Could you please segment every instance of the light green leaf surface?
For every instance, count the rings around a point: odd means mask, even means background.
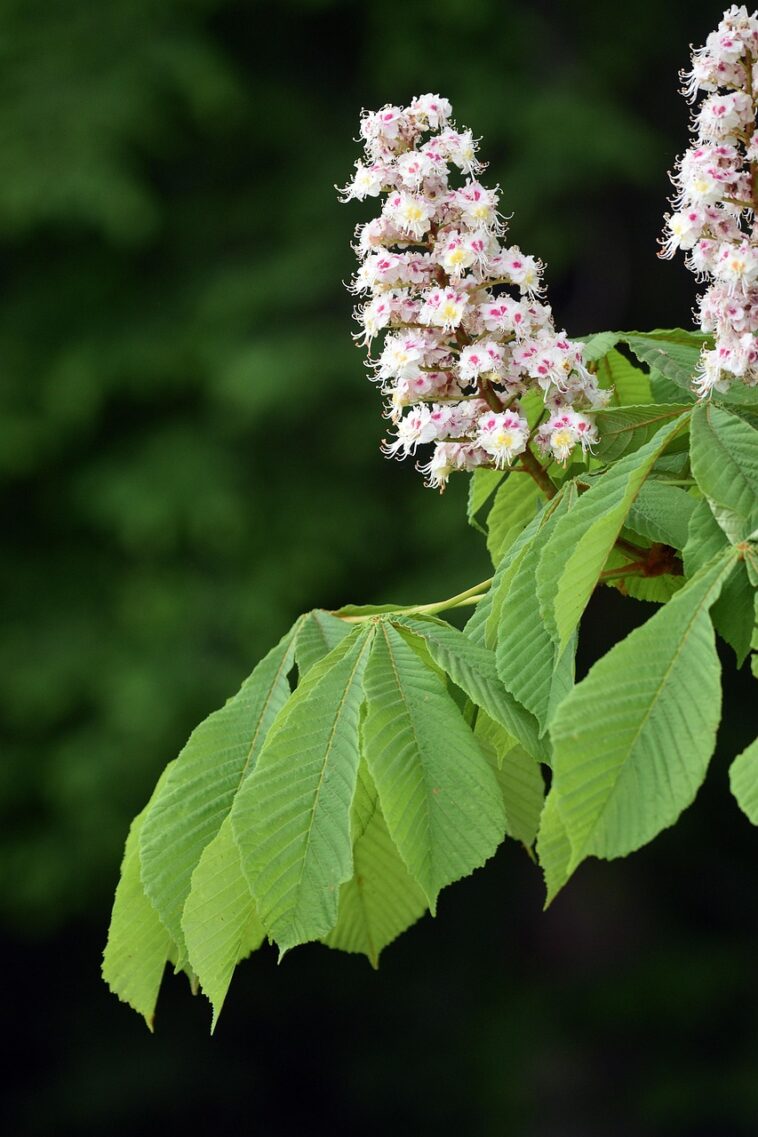
[[[483,709],[497,721],[534,757],[549,760],[549,744],[540,738],[538,725],[533,716],[507,691],[498,675],[495,655],[492,651],[471,641],[464,633],[442,622],[425,621],[401,616],[393,621],[396,626],[422,638],[433,660],[471,700],[477,706]]]
[[[738,666],[742,665],[750,649],[754,620],[754,606],[755,594],[747,573],[749,559],[736,565],[735,570],[723,586],[720,596],[711,608],[711,618],[718,633],[735,650]],[[684,551],[685,571],[690,578],[728,544],[726,535],[715,519],[706,499],[697,501],[689,522],[687,542]]]
[[[509,836],[530,847],[535,841],[544,800],[544,783],[539,763],[511,738],[501,725],[480,709],[473,732],[493,768],[501,790],[506,818],[506,831]]]
[[[189,961],[198,978],[201,988],[213,1006],[212,1031],[216,1024],[224,1002],[235,966],[261,945],[266,933],[258,917],[254,901],[242,869],[240,855],[231,827],[231,817],[227,816],[216,835],[206,847],[192,876],[191,889],[184,906],[182,924]]]
[[[614,401],[620,406],[639,406],[653,402],[649,379],[643,370],[636,366],[617,350],[611,350],[599,363],[597,372],[602,388],[614,388]]]
[[[238,792],[232,812],[233,831],[242,856],[242,866],[254,896],[262,924],[283,952],[296,945],[325,936],[336,923],[339,886],[352,876],[352,845],[350,831],[350,809],[355,789],[359,758],[359,713],[363,698],[362,679],[373,635],[373,626],[359,626],[310,671],[273,724],[253,772]]]
[[[324,943],[331,947],[348,952],[365,954],[375,968],[378,964],[381,951],[427,911],[428,905],[423,891],[410,875],[388,832],[375,786],[364,762],[360,767],[351,817],[354,869],[353,877],[341,886],[337,924],[325,938]]]
[[[544,496],[534,480],[523,472],[512,472],[496,493],[487,520],[487,545],[493,564],[497,565],[505,553],[536,515],[539,507],[545,500]]]
[[[611,407],[598,410],[594,415],[599,435],[598,443],[594,449],[597,457],[607,462],[613,462],[649,442],[662,427],[680,416],[688,407],[684,404],[675,404]]]
[[[607,356],[619,341],[618,333],[607,331],[595,333],[584,337],[579,337],[578,342],[583,342],[583,358],[585,363],[597,362]]]
[[[139,843],[141,828],[151,804],[150,802],[132,822],[126,842],[119,881],[116,892],[102,967],[103,978],[115,995],[143,1016],[149,1029],[153,1030],[155,1006],[166,964],[176,951],[170,935],[146,895],[140,876]],[[159,792],[174,763],[170,763],[157,784],[153,799]]]
[[[709,611],[734,566],[735,557],[729,549],[708,565],[663,608],[598,661],[560,707],[551,726],[554,748],[553,787],[572,850],[569,873],[588,855],[609,858],[625,855],[652,839],[660,830],[672,824],[693,799],[703,779],[715,742],[721,707],[720,669]]]
[[[639,535],[653,542],[660,542],[682,551],[687,543],[689,522],[696,505],[695,499],[684,490],[661,481],[648,480],[642,486],[628,514],[626,526]]]
[[[485,534],[487,530],[478,519],[480,514],[492,499],[499,486],[508,475],[507,471],[485,469],[481,468],[474,471],[470,477],[467,501],[467,519],[474,528]]]
[[[295,644],[295,658],[301,680],[314,665],[340,643],[352,631],[353,625],[324,610],[317,609],[308,613],[303,619],[298,632]]]
[[[681,329],[655,330],[649,333],[630,332],[620,334],[623,340],[637,357],[651,368],[658,371],[678,387],[688,391],[691,389],[693,375],[698,365],[703,345],[708,341],[706,336]]]
[[[207,844],[216,836],[241,784],[254,768],[269,727],[290,693],[287,675],[293,664],[294,639],[299,628],[299,621],[257,666],[236,695],[203,722],[193,732],[151,806],[143,824],[140,845],[143,882],[148,895],[178,947],[178,967],[186,958],[181,922],[182,911],[190,889],[192,875]]]
[[[492,856],[505,835],[506,822],[501,793],[494,774],[477,741],[437,677],[427,669],[397,629],[386,623],[379,626],[365,675],[366,706],[362,734],[364,750],[390,834],[412,876],[422,888],[433,911],[440,889],[473,871]]]
[[[576,627],[623,525],[630,508],[656,459],[686,423],[687,417],[683,417],[667,424],[645,446],[621,459],[597,480],[569,513],[560,518],[543,551],[537,570],[536,577],[543,616],[562,653],[565,649]]]
[[[754,825],[758,825],[758,738],[733,760],[729,773],[731,790],[740,807]]]
[[[496,658],[498,675],[509,692],[535,716],[543,734],[551,714],[573,685],[575,643],[569,645],[563,653],[558,653],[557,646],[543,620],[537,598],[536,571],[544,547],[559,520],[577,503],[576,487],[569,485],[545,520],[538,537],[526,549],[501,596],[500,617],[497,630]]]
[[[546,797],[540,820],[536,849],[539,863],[542,869],[546,887],[546,907],[550,904],[556,895],[565,884],[570,876],[569,865],[571,858],[571,846],[559,808],[556,792],[552,791]]]
[[[758,528],[758,433],[739,417],[711,404],[697,406],[693,413],[691,428],[691,460],[693,473],[703,493],[708,499],[715,517],[731,542],[736,543],[746,538]]]

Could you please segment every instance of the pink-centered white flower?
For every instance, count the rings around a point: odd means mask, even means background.
[[[385,414],[395,434],[382,447],[389,456],[415,455],[422,446],[433,445],[432,456],[418,467],[429,483],[442,489],[454,471],[509,467],[538,438],[531,434],[519,401],[530,389],[540,392],[548,415],[554,414],[554,403],[584,415],[607,397],[582,362],[582,348],[555,329],[549,305],[535,298],[543,292],[542,263],[515,245],[504,245],[505,224],[499,209],[499,189],[482,183],[477,141],[469,130],[455,127],[450,103],[438,94],[417,95],[406,108],[391,105],[362,115],[361,128],[366,154],[356,164],[354,177],[342,191],[342,201],[382,197],[381,215],[357,227],[355,247],[360,266],[349,288],[362,298],[354,312],[360,328],[355,339],[368,346],[381,339],[370,366],[386,400]],[[729,160],[712,146],[699,165],[729,172]],[[573,430],[574,445],[583,450],[581,431]],[[729,114],[743,113],[737,101]]]
[[[735,379],[752,386],[758,384],[758,354],[754,348],[758,331],[758,231],[755,224],[758,201],[758,133],[756,126],[758,79],[758,14],[736,4],[725,11],[717,29],[709,35],[704,46],[693,52],[691,71],[683,75],[685,95],[693,102],[702,91],[705,95],[693,117],[694,142],[679,161],[672,179],[676,189],[675,212],[667,215],[661,255],[671,257],[679,248],[687,252],[687,265],[708,287],[697,303],[701,330],[714,336],[714,347],[704,347],[694,385],[700,397],[707,397],[713,390],[726,391]]]

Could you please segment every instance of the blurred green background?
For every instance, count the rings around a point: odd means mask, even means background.
[[[707,787],[679,826],[631,861],[587,865],[545,916],[538,872],[515,847],[443,898],[439,911],[390,948],[377,975],[362,961],[307,947],[278,967],[267,950],[241,969],[213,1042],[206,1006],[168,978],[154,1036],[107,992],[97,976],[125,830],[158,775],[198,720],[223,701],[301,610],[345,602],[441,599],[488,574],[483,542],[464,525],[465,478],[440,498],[409,467],[381,459],[379,401],[350,337],[351,230],[375,205],[339,207],[333,186],[351,175],[359,110],[433,89],[452,99],[458,120],[479,135],[516,242],[545,259],[555,317],[574,335],[609,327],[689,326],[695,284],[682,265],[657,261],[656,247],[674,156],[686,146],[687,107],[677,93],[677,72],[721,15],[713,3],[513,3],[506,0],[282,0],[278,3],[223,0],[0,0],[0,507],[3,513],[0,892],[8,1056],[0,1112],[8,1137],[194,1131],[267,1137],[458,1134],[462,1137],[747,1137],[758,1131],[755,836],[727,797],[727,760],[749,740],[747,680],[725,652],[725,726]],[[598,597],[587,620],[583,666],[648,611],[645,605]]]

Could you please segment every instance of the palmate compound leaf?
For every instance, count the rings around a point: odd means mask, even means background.
[[[758,738],[739,755],[735,758],[730,768],[730,784],[732,792],[742,810],[754,825],[758,825]]]
[[[238,693],[194,730],[144,818],[140,840],[141,877],[150,900],[177,945],[179,967],[187,960],[181,923],[184,905],[191,888],[192,876],[204,850],[219,831],[240,786],[253,769],[271,724],[291,693],[287,677],[293,663],[294,643],[299,627],[299,621],[259,663]]]
[[[631,506],[657,458],[688,422],[688,413],[665,425],[645,446],[621,459],[592,484],[569,513],[560,518],[543,549],[536,573],[537,587],[543,618],[561,653],[565,650],[594,589]]]
[[[378,798],[378,794],[365,762],[359,766],[357,785],[351,812],[351,832],[354,868],[353,876],[340,887],[337,924],[322,941],[328,946],[348,952],[365,954],[373,966],[377,966],[381,951],[427,911],[428,905],[423,891],[411,876],[390,836]]]
[[[732,544],[745,539],[758,529],[758,432],[737,416],[713,404],[702,404],[693,411],[691,430],[691,458],[693,474],[710,505],[716,519]]]
[[[536,572],[543,547],[560,519],[574,507],[578,497],[575,484],[569,483],[549,511],[536,539],[526,547],[513,573],[501,588],[496,653],[497,672],[507,690],[536,717],[543,735],[551,715],[573,685],[576,636],[561,654],[542,618],[536,595]]]
[[[421,887],[433,912],[440,889],[471,872],[492,856],[504,837],[506,823],[501,793],[494,774],[474,736],[438,677],[429,669],[403,637],[400,631],[387,622],[378,625],[365,676],[366,707],[362,728],[362,741],[366,761],[376,787],[389,832],[409,871]]]
[[[469,698],[476,706],[481,708],[493,718],[535,758],[549,760],[550,755],[549,744],[541,738],[534,716],[519,703],[505,688],[497,673],[496,659],[492,651],[471,641],[466,635],[444,622],[402,616],[392,620],[396,626],[422,639],[433,660]]]
[[[140,874],[139,841],[142,824],[150,806],[151,801],[132,822],[126,842],[119,882],[116,891],[106,948],[103,955],[102,975],[112,992],[144,1017],[149,1029],[153,1029],[155,1007],[166,963],[176,955],[175,945],[145,893]],[[155,789],[152,801],[156,797],[175,763],[171,762],[165,769]]]
[[[252,890],[263,927],[284,952],[297,944],[324,937],[337,923],[339,887],[353,875],[350,811],[355,790],[359,760],[359,715],[363,697],[362,679],[374,634],[373,624],[360,625],[317,664],[313,666],[272,725],[253,773],[245,780],[236,797],[231,815],[234,834],[242,856],[242,866]]]
[[[717,633],[734,649],[738,666],[742,665],[750,650],[755,620],[754,615],[755,591],[749,579],[747,568],[751,560],[747,555],[745,560],[738,562],[733,573],[725,583],[718,598],[711,608],[711,618]],[[726,535],[715,519],[707,500],[702,499],[696,502],[689,522],[687,543],[684,548],[684,567],[688,577],[692,576],[728,544]]]
[[[665,606],[600,659],[559,708],[551,727],[554,749],[552,789],[572,852],[566,871],[569,876],[587,855],[610,859],[635,850],[673,823],[694,798],[714,748],[721,704],[720,669],[709,611],[738,559],[730,548],[711,561]]]

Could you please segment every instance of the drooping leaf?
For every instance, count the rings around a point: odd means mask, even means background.
[[[535,716],[543,734],[551,713],[573,686],[575,643],[560,653],[542,617],[537,596],[536,570],[544,547],[559,520],[577,503],[576,486],[569,484],[539,531],[539,539],[532,542],[527,548],[501,597],[500,618],[497,630],[496,658],[498,675],[509,692]]]
[[[326,611],[317,609],[310,612],[303,618],[295,643],[295,657],[301,680],[305,676],[312,666],[339,644],[351,631],[353,625]]]
[[[493,564],[497,565],[505,553],[513,544],[516,539],[534,518],[541,503],[545,500],[543,494],[533,479],[523,472],[512,472],[496,493],[487,520],[487,545]]]
[[[398,617],[393,623],[423,640],[433,660],[471,700],[475,705],[483,709],[506,729],[531,754],[540,759],[549,760],[549,748],[546,741],[540,739],[538,727],[534,717],[507,691],[498,675],[495,654],[488,649],[474,643],[463,633],[443,622],[421,620],[408,617]]]
[[[600,659],[559,708],[552,725],[554,752],[552,787],[571,846],[569,873],[588,855],[612,859],[635,850],[672,823],[692,801],[702,781],[713,750],[720,713],[720,669],[709,610],[734,567],[735,555],[728,549],[698,573],[668,604]]]
[[[339,886],[352,876],[352,845],[350,831],[350,809],[355,789],[359,759],[359,713],[363,699],[362,680],[374,633],[372,624],[359,626],[330,653],[314,665],[272,725],[253,773],[246,779],[236,797],[231,815],[234,835],[242,857],[242,867],[253,893],[261,923],[283,952],[300,943],[324,937],[336,923]]]
[[[619,460],[582,495],[574,508],[560,519],[543,549],[536,576],[543,616],[562,653],[578,623],[627,516],[630,508],[656,459],[687,422],[687,415],[666,424],[645,446]]]
[[[595,412],[595,419],[599,435],[599,439],[595,449],[596,456],[608,462],[613,462],[649,442],[662,427],[681,416],[688,408],[684,403],[601,408]]]
[[[182,926],[189,960],[204,993],[213,1005],[212,1031],[217,1023],[236,965],[260,946],[265,936],[248,883],[242,870],[240,855],[231,827],[231,817],[227,816],[216,835],[206,847],[192,876],[191,888],[183,909]]]
[[[323,940],[328,946],[348,952],[365,954],[375,968],[378,964],[381,951],[427,911],[428,905],[423,891],[410,875],[389,834],[375,787],[364,762],[360,767],[351,817],[354,870],[352,878],[341,885],[337,924]]]
[[[536,849],[539,863],[542,869],[546,887],[546,895],[545,908],[549,905],[560,890],[565,884],[570,876],[569,865],[571,858],[571,847],[563,820],[560,812],[556,793],[552,790],[546,797],[540,820]]]
[[[544,783],[539,763],[508,735],[501,725],[491,718],[483,711],[479,709],[474,730],[475,736],[494,769],[502,794],[506,820],[506,832],[511,837],[530,847],[535,841],[544,800]]]
[[[732,792],[742,810],[754,825],[758,825],[758,738],[739,755],[735,758],[730,768],[730,784]]]
[[[641,406],[653,402],[649,379],[643,370],[636,366],[618,351],[612,350],[599,362],[597,372],[603,388],[614,390],[614,401],[620,406]]]
[[[366,706],[362,734],[365,756],[378,793],[387,828],[408,869],[423,890],[433,912],[440,889],[471,872],[491,857],[503,838],[506,825],[501,793],[493,772],[475,738],[437,676],[427,668],[393,625],[379,624],[365,676]]]
[[[151,803],[149,803],[132,822],[126,842],[119,882],[117,886],[107,942],[103,957],[102,974],[105,981],[116,996],[143,1016],[149,1029],[153,1029],[155,1007],[166,963],[176,951],[171,936],[147,897],[141,880],[139,852],[140,830]],[[170,763],[157,784],[153,799],[160,790],[174,763]]]
[[[687,541],[689,522],[696,504],[696,500],[680,487],[670,485],[665,482],[648,480],[642,486],[628,514],[626,525],[637,534],[653,542],[659,542],[683,551]]]
[[[504,599],[510,588],[511,581],[518,570],[522,560],[527,554],[533,542],[539,541],[542,530],[556,509],[560,508],[564,495],[571,491],[569,482],[559,490],[555,497],[545,503],[529,524],[506,550],[496,568],[491,587],[484,601],[478,605],[482,611],[466,625],[467,634],[471,637],[472,630],[477,635],[482,621],[486,620],[484,627],[484,643],[493,649],[496,645],[501,612]]]
[[[178,966],[186,959],[181,923],[182,911],[190,890],[192,874],[205,848],[220,829],[241,784],[254,768],[272,721],[291,693],[286,675],[292,667],[298,623],[259,663],[236,695],[195,728],[151,806],[142,826],[140,849],[143,882],[148,895],[178,947]]]
[[[731,542],[735,543],[745,539],[758,528],[758,433],[739,417],[711,404],[697,406],[693,413],[691,428],[691,459],[693,473],[702,491],[708,499],[715,517]]]

